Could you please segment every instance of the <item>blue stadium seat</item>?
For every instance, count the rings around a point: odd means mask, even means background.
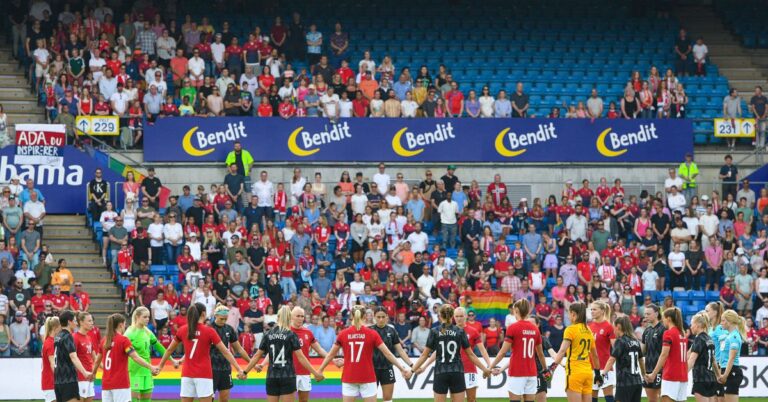
[[[150,271],[152,275],[159,276],[163,276],[167,274],[167,267],[164,265],[151,265],[150,267]]]

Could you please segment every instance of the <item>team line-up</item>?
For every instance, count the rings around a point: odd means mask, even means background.
[[[42,387],[46,401],[93,401],[95,372],[102,369],[102,399],[107,402],[151,401],[154,378],[170,359],[175,367],[182,366],[180,398],[182,402],[211,401],[217,391],[219,401],[227,401],[233,385],[232,367],[242,381],[253,368],[260,372],[267,366],[266,391],[268,402],[294,401],[297,393],[300,402],[308,402],[312,386],[310,375],[317,381],[324,381],[323,371],[331,362],[342,369],[342,393],[344,402],[360,397],[366,402],[375,402],[379,384],[385,402],[393,400],[396,367],[406,379],[434,364],[434,400],[444,402],[449,394],[453,402],[476,401],[480,372],[484,378],[507,370],[507,387],[510,401],[545,401],[549,382],[559,365],[565,367],[568,402],[596,401],[601,390],[607,402],[640,402],[643,388],[650,402],[687,401],[689,380],[693,381],[692,392],[698,402],[736,402],[743,377],[738,354],[745,339],[745,320],[732,310],[725,311],[719,302],[712,303],[693,317],[690,328],[693,339],[689,346],[681,312],[676,306],[663,310],[652,304],[643,313],[646,326],[641,340],[636,338],[628,317],[618,317],[613,324],[609,321],[610,307],[602,301],[593,302],[589,307],[581,302],[572,303],[568,310],[571,324],[565,330],[560,351],[553,350],[546,337],[542,337],[528,301],[522,298],[512,305],[516,321],[506,329],[503,346],[492,361],[477,331],[466,325],[466,309],[444,304],[439,311],[440,325],[430,331],[424,352],[415,363],[409,359],[383,307],[375,312],[375,326],[364,326],[365,307],[353,307],[350,326],[339,333],[330,351],[325,351],[304,326],[305,312],[299,307],[281,306],[276,326],[266,333],[246,367],[240,366],[229,349],[247,357],[233,329],[226,324],[227,307],[217,306],[210,321],[204,305],[197,303],[188,307],[187,324],[181,327],[166,350],[147,327],[150,311],[142,306],[133,312],[130,327],[121,313],[108,317],[106,338],[97,346],[89,335],[94,326],[91,314],[67,311],[46,320],[42,362]],[[316,370],[307,358],[311,349],[325,359]],[[150,364],[150,353],[153,348],[164,354],[156,367]],[[171,357],[177,346],[183,345],[184,355],[179,361]],[[547,351],[554,360],[548,367],[543,352]],[[587,322],[587,308],[593,320]]]

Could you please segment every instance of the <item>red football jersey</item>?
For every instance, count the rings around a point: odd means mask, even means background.
[[[48,390],[53,390],[54,388],[53,368],[49,361],[49,357],[55,355],[54,337],[51,336],[45,339],[42,349],[42,365],[41,384],[41,388],[43,391]]]
[[[128,372],[128,364],[129,354],[133,351],[133,347],[129,339],[121,334],[116,333],[112,341],[110,349],[106,351],[106,344],[102,344],[102,367],[103,371],[102,378],[102,390],[125,389],[130,388],[130,382]]]
[[[470,349],[474,350],[477,345],[482,343],[482,339],[480,335],[474,328],[469,326],[465,326],[464,330],[467,336],[469,341]],[[461,348],[461,358],[464,369],[464,373],[477,373],[477,368],[473,362],[469,358],[465,350]]]
[[[298,328],[291,327],[291,331],[295,333],[298,337],[302,352],[308,358],[311,345],[316,341],[311,331],[304,327]],[[296,375],[310,375],[309,371],[301,365],[298,358],[293,354],[293,364]]]
[[[616,339],[616,338],[613,326],[606,320],[599,323],[595,322],[591,322],[587,325],[592,332],[595,338],[595,345],[599,360],[599,366],[602,370],[610,357],[610,353],[612,346],[610,341]]]
[[[541,335],[537,326],[526,320],[516,322],[508,327],[506,333],[505,342],[511,343],[511,352],[508,373],[509,377],[533,377],[537,376],[536,356],[536,346],[542,344]]]
[[[183,344],[185,354],[182,369],[182,377],[193,378],[201,378],[212,379],[212,369],[210,355],[211,346],[221,342],[219,335],[211,328],[203,324],[198,324],[196,333],[194,339],[188,339],[187,333],[188,329],[187,325],[180,327],[175,336],[175,340]]]
[[[373,360],[374,349],[383,343],[377,332],[363,325],[358,331],[353,325],[339,332],[335,343],[342,348],[344,356],[344,363],[342,377],[342,382],[355,384],[376,382]]]
[[[88,335],[84,335],[79,332],[73,333],[73,339],[75,344],[77,356],[86,371],[92,371],[94,362],[93,355],[93,347],[92,338]],[[78,375],[78,381],[87,381],[78,370],[77,377]]]
[[[670,348],[669,354],[663,368],[662,375],[662,379],[667,381],[688,382],[688,373],[686,357],[687,344],[687,340],[676,327],[672,327],[664,332],[662,340],[662,345]]]

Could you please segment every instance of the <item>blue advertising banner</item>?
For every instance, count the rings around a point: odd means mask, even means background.
[[[257,161],[283,162],[288,161],[366,161],[489,162],[678,162],[685,153],[693,151],[692,123],[688,120],[558,119],[404,119],[366,118],[342,119],[334,122],[321,118],[295,118],[287,120],[281,118],[223,117],[219,118],[174,118],[160,119],[153,125],[145,125],[144,159],[150,162],[185,162],[199,161],[222,162],[233,147],[233,142],[240,141]]]
[[[63,214],[84,213],[86,209],[86,190],[88,182],[93,179],[96,168],[102,168],[104,179],[111,183],[123,181],[121,176],[111,171],[86,153],[78,150],[72,146],[66,146],[63,150],[63,160],[61,166],[17,164],[14,163],[15,147],[7,147],[0,149],[0,183],[10,183],[11,177],[18,176],[23,184],[29,177],[33,180],[36,188],[40,190],[45,198],[47,214]],[[110,192],[115,187],[110,186]]]

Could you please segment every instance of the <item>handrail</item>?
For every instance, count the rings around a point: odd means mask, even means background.
[[[123,158],[124,158],[131,163],[132,167],[136,168],[140,167],[144,167],[144,162],[139,162],[134,159],[123,150],[114,147],[102,140],[95,136],[85,133],[81,132],[81,136],[84,136],[97,143],[102,147],[108,149],[109,153],[113,153],[118,154]]]

